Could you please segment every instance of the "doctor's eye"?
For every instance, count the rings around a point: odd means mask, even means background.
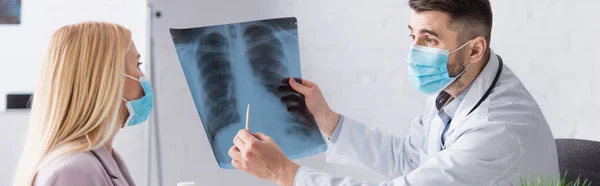
[[[138,62],[137,66],[140,67],[143,63],[144,62]]]
[[[409,36],[413,41],[415,39],[415,35],[411,34],[409,34]]]
[[[437,41],[435,39],[431,38],[427,37],[429,38],[426,38],[426,43],[429,45],[433,45],[437,44]]]

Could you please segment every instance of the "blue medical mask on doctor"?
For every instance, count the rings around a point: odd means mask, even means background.
[[[438,93],[452,83],[459,76],[463,74],[470,64],[460,73],[454,77],[450,77],[448,70],[448,56],[453,53],[461,49],[472,41],[469,41],[457,49],[451,52],[448,50],[426,47],[413,44],[411,45],[408,57],[408,66],[409,64],[408,72],[409,80],[413,86],[414,86],[421,92],[425,94],[431,94]]]
[[[139,82],[142,87],[144,91],[144,96],[139,99],[127,101],[125,98],[121,98],[126,102],[126,104],[129,114],[129,116],[125,123],[125,126],[133,126],[142,123],[148,119],[151,112],[153,108],[153,104],[154,98],[152,88],[148,77],[143,76],[138,79],[135,78],[126,74],[124,75],[129,78]]]

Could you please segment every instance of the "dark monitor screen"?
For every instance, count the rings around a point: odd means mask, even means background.
[[[6,109],[29,109],[30,107],[30,102],[32,95],[33,94],[8,94],[6,97]]]

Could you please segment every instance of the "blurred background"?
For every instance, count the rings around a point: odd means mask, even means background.
[[[235,170],[224,170],[217,166],[187,85],[169,32],[169,28],[185,28],[284,17],[297,17],[303,77],[316,82],[321,88],[329,104],[335,111],[362,122],[400,135],[407,134],[410,121],[423,110],[425,97],[410,85],[406,77],[406,61],[410,42],[408,24],[410,9],[406,0],[326,0],[121,0],[0,0],[0,185],[10,184],[21,152],[29,119],[29,109],[12,109],[11,101],[32,94],[44,51],[53,32],[62,26],[88,20],[105,21],[121,24],[133,31],[133,39],[144,61],[143,71],[151,77],[156,94],[156,108],[150,121],[145,124],[123,129],[115,140],[115,149],[122,154],[137,185],[175,185],[179,182],[193,181],[200,185],[275,185]],[[494,15],[491,48],[504,59],[505,64],[515,72],[538,102],[549,123],[555,138],[572,138],[600,141],[600,98],[600,29],[598,7],[600,2],[587,0],[497,0],[491,2]],[[299,164],[338,175],[380,182],[384,178],[368,171],[339,165],[326,164],[324,153],[314,156],[296,160]]]

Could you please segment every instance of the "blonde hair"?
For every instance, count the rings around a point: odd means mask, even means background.
[[[103,146],[118,132],[120,126],[117,122],[119,114],[124,83],[125,63],[125,56],[131,44],[131,32],[120,25],[100,22],[85,22],[77,24],[64,26],[54,33],[49,44],[45,59],[42,64],[32,103],[31,118],[26,141],[13,184],[17,186],[32,185],[37,171],[46,165],[68,155],[93,149]]]

